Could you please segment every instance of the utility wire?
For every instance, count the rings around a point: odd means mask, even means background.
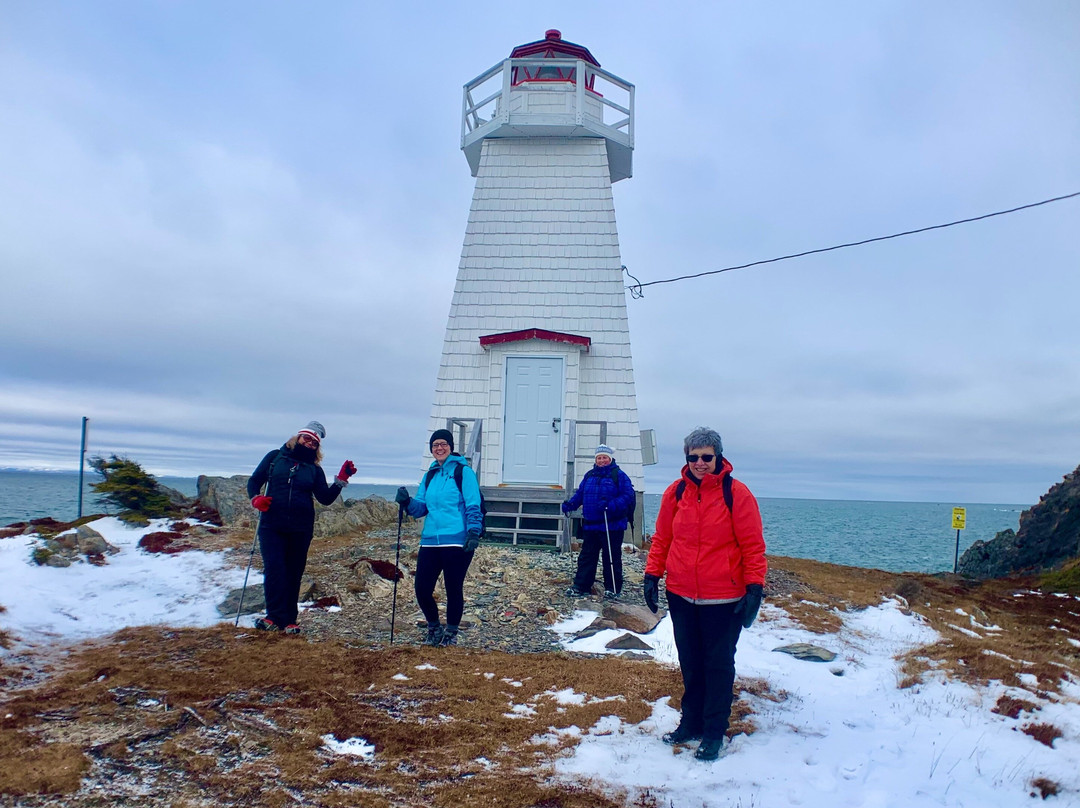
[[[782,256],[719,269],[642,283],[637,282],[627,287],[630,291],[633,298],[642,298],[644,287],[698,278],[741,269],[773,263],[790,259],[852,247],[950,227],[1012,213],[1080,196],[1079,191],[1076,192],[1008,209],[950,222],[852,242]]]

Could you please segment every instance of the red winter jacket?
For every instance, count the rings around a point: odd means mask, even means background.
[[[756,499],[744,484],[732,478],[733,505],[730,512],[724,500],[722,486],[724,476],[732,474],[732,466],[725,458],[719,473],[707,475],[698,486],[687,465],[682,468],[682,479],[686,482],[682,496],[677,503],[675,496],[680,481],[673,482],[664,492],[644,573],[660,577],[667,573],[667,591],[695,601],[728,601],[743,597],[749,583],[764,584],[767,568],[762,523]]]

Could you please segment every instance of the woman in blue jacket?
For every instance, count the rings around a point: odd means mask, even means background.
[[[434,460],[421,482],[416,496],[411,498],[405,486],[398,488],[396,501],[413,518],[426,517],[422,532],[414,581],[415,597],[428,623],[426,644],[447,646],[456,645],[460,622],[464,609],[463,582],[482,534],[482,516],[479,484],[474,472],[460,455],[453,453],[454,443],[453,435],[449,430],[439,429],[430,436],[429,445]],[[447,598],[445,627],[441,626],[437,603],[433,597],[439,574],[443,575]]]
[[[313,534],[315,515],[314,499],[327,507],[334,502],[357,468],[350,460],[344,462],[333,484],[328,484],[320,463],[322,459],[321,442],[325,437],[325,429],[319,422],[311,421],[279,449],[268,452],[247,482],[247,491],[253,507],[261,512],[258,524],[258,539],[263,562],[266,617],[256,620],[255,627],[261,630],[299,634],[301,630],[297,624],[299,591]],[[259,493],[265,483],[265,494]]]
[[[562,513],[569,513],[582,506],[581,549],[578,558],[574,583],[565,593],[573,598],[589,595],[595,580],[597,559],[603,555],[603,576],[606,598],[615,599],[620,596],[623,583],[621,546],[625,529],[636,505],[636,495],[629,477],[615,463],[613,451],[609,446],[601,445],[595,451],[595,466],[586,473],[573,496],[562,504]]]

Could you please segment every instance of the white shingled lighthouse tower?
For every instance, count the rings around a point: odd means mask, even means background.
[[[586,48],[563,40],[558,30],[548,30],[544,39],[514,48],[509,57],[464,86],[461,144],[476,182],[446,331],[430,427],[453,429],[456,447],[476,469],[488,505],[487,540],[529,545],[567,545],[570,537],[557,508],[593,463],[593,451],[601,443],[612,446],[617,462],[633,481],[640,502],[644,487],[642,434],[639,429],[623,275],[611,184],[631,176],[634,123],[634,86],[605,71]],[[655,462],[650,432],[646,437],[646,462]]]

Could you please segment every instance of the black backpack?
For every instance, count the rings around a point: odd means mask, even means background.
[[[480,508],[482,520],[481,529],[481,539],[486,533],[486,519],[487,511],[486,502],[482,491],[480,491]],[[463,464],[456,464],[454,471],[454,479],[460,493],[462,492]],[[436,466],[428,470],[424,479],[424,487],[427,488],[434,476],[439,471],[440,467]]]
[[[732,486],[733,480],[730,474],[726,474],[722,481],[722,490],[725,503],[729,511],[733,515],[733,499]],[[682,479],[678,484],[675,491],[675,501],[678,503],[685,491],[687,484],[686,480]]]

